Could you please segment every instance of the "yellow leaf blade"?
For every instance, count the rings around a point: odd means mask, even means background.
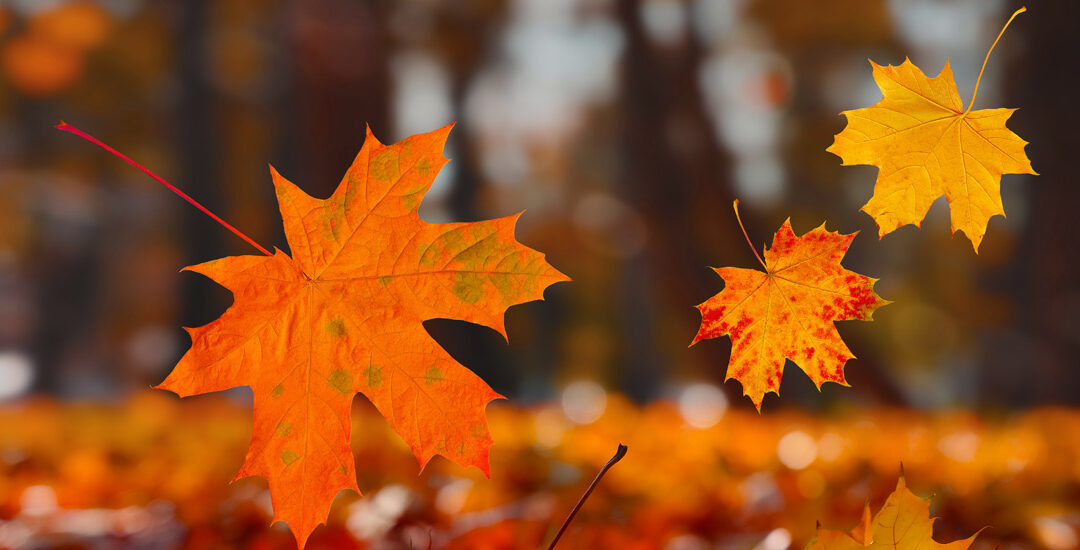
[[[1000,177],[1008,173],[1035,174],[1024,152],[1025,142],[1005,126],[1012,109],[988,109],[964,112],[949,64],[934,78],[929,78],[908,59],[899,66],[880,66],[872,62],[874,78],[883,94],[883,99],[872,107],[843,112],[849,122],[827,150],[839,156],[845,165],[864,164],[877,166],[879,171],[873,195],[862,209],[875,219],[881,237],[908,223],[919,227],[934,199],[944,194],[951,207],[952,231],[963,231],[977,251],[991,217],[1004,214],[1000,193]]]
[[[880,548],[888,550],[966,550],[976,538],[978,532],[965,539],[945,544],[934,541],[932,537],[934,519],[930,517],[930,502],[915,495],[907,488],[905,480],[901,475],[896,488],[876,515],[870,521],[869,504],[865,507],[862,521],[850,534],[818,527],[817,536],[807,545],[806,549],[822,550],[872,548]]]

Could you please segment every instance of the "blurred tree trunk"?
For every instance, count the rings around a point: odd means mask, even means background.
[[[685,335],[686,344],[691,340],[700,319],[693,307],[721,289],[720,279],[706,267],[722,259],[747,254],[730,208],[734,197],[730,184],[730,161],[717,143],[700,95],[698,72],[704,54],[690,32],[683,43],[668,47],[657,47],[649,40],[640,17],[639,0],[621,0],[617,6],[617,16],[625,34],[626,46],[621,73],[622,151],[620,183],[625,185],[627,197],[646,218],[650,231],[645,257],[626,266],[623,302],[626,306],[625,390],[637,400],[651,399],[671,375],[662,364],[672,355],[656,349],[664,333],[676,331]],[[707,345],[688,353],[707,355],[709,365],[727,365],[728,346]],[[655,311],[660,303],[685,304],[685,310],[666,312]],[[678,319],[683,322],[673,330],[657,325],[656,319]],[[717,381],[723,381],[723,368],[713,371]],[[730,384],[724,390],[734,393],[738,390]],[[650,297],[667,296],[661,301]]]
[[[104,245],[103,232],[98,224],[78,230],[55,218],[47,205],[38,214],[43,230],[36,235],[25,276],[31,284],[36,324],[26,345],[36,364],[32,391],[71,394],[71,385],[63,383],[68,375],[83,374],[67,372],[73,365],[81,367],[102,367],[101,348],[93,345],[100,335],[101,311],[98,293],[103,284],[100,248]],[[20,136],[24,150],[19,152],[28,166],[49,166],[57,155],[54,144],[71,136],[59,135],[53,127],[58,121],[50,104],[13,94],[15,135]],[[0,342],[0,346],[19,345],[24,342]],[[43,198],[49,195],[42,189],[34,189]],[[59,182],[44,181],[45,185],[54,186]],[[96,370],[93,375],[104,374]]]
[[[1080,404],[1080,370],[1076,369],[1080,353],[1080,332],[1076,309],[1080,308],[1080,256],[1076,252],[1080,244],[1075,220],[1080,199],[1080,187],[1075,180],[1076,128],[1080,127],[1080,115],[1074,106],[1078,80],[1076,72],[1057,62],[1064,52],[1080,52],[1080,35],[1074,29],[1080,18],[1080,2],[1043,3],[1016,20],[1007,32],[1019,35],[1009,39],[1020,53],[1005,78],[1007,105],[1021,108],[1008,123],[1020,136],[1032,143],[1026,148],[1034,169],[1042,175],[1029,177],[1005,176],[1005,185],[1023,185],[1029,201],[1022,238],[1016,256],[998,282],[1000,292],[1013,294],[1017,310],[1017,325],[1024,328],[1024,334],[1005,343],[997,339],[986,347],[987,372],[983,395],[1018,405],[1057,403]],[[1003,13],[1019,7],[1018,2]]]
[[[214,127],[215,103],[209,79],[207,37],[210,2],[206,0],[188,0],[179,4],[178,25],[176,33],[177,75],[180,83],[176,113],[177,145],[179,152],[177,185],[213,212],[221,212],[223,204],[221,189],[218,133]],[[186,265],[192,265],[223,256],[233,248],[224,246],[228,239],[220,225],[195,208],[182,207],[180,216],[183,238],[183,253]],[[183,326],[201,326],[220,315],[224,291],[197,277],[181,277],[183,299],[180,313]]]
[[[334,191],[364,142],[366,124],[377,137],[387,138],[389,126],[389,104],[388,41],[384,35],[386,27],[386,3],[381,1],[357,2],[350,0],[293,0],[289,7],[292,25],[291,34],[294,55],[292,68],[298,83],[292,115],[296,118],[295,131],[291,141],[299,149],[298,170],[293,181],[312,196],[325,199]]]

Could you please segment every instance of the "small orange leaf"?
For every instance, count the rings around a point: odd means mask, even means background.
[[[759,259],[767,271],[731,267],[713,268],[725,281],[725,290],[697,306],[702,316],[702,324],[691,345],[705,339],[730,335],[732,348],[726,379],[736,378],[759,410],[765,393],[779,391],[785,359],[791,359],[820,387],[826,380],[848,386],[843,371],[844,363],[853,356],[836,331],[833,321],[852,319],[871,320],[874,309],[889,303],[872,290],[876,280],[845,269],[839,264],[856,234],[845,235],[826,231],[823,224],[802,236],[795,235],[788,219],[775,234],[772,246]]]
[[[862,522],[849,533],[819,528],[817,536],[806,546],[806,550],[842,550],[872,547],[890,550],[917,550],[930,549],[965,550],[971,545],[978,533],[966,539],[946,544],[937,543],[932,537],[934,519],[929,516],[930,501],[914,495],[906,486],[905,478],[901,475],[895,490],[889,497],[880,511],[870,520],[869,503],[865,507]]]
[[[445,161],[442,154],[450,126],[384,147],[369,131],[361,151],[330,199],[314,199],[271,169],[292,255],[228,257],[187,268],[210,278],[234,292],[235,302],[220,318],[201,328],[189,329],[193,345],[160,387],[185,396],[247,385],[254,391],[254,427],[248,454],[237,478],[258,474],[268,479],[276,520],[288,522],[302,548],[311,531],[326,518],[333,499],[342,488],[358,491],[350,446],[350,408],[355,392],[364,393],[410,446],[423,467],[436,454],[488,472],[488,451],[492,441],[485,416],[486,403],[501,397],[473,373],[454,360],[425,332],[422,321],[447,317],[486,325],[505,335],[502,316],[509,306],[541,298],[547,285],[569,279],[547,264],[542,254],[518,243],[513,236],[517,215],[485,222],[428,224],[416,214],[421,201]]]

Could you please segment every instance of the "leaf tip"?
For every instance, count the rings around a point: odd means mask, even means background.
[[[166,391],[172,393],[177,396],[182,398],[187,396],[185,395],[175,388],[169,383],[169,378],[166,378],[164,381],[156,385],[151,386],[152,389],[162,391]]]
[[[970,241],[973,247],[974,252],[977,256],[979,254],[979,250],[981,243],[982,237],[969,237],[969,241]]]
[[[698,343],[706,338],[702,336],[703,326],[696,335],[688,346],[688,348],[692,347]]]

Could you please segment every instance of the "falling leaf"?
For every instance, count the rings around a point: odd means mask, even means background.
[[[805,549],[838,550],[864,548],[868,547],[897,550],[934,549],[964,550],[970,546],[978,533],[966,539],[946,544],[937,543],[932,537],[934,519],[929,516],[930,501],[915,496],[907,487],[902,473],[896,489],[888,498],[881,510],[871,519],[869,503],[865,504],[861,523],[848,533],[819,528],[817,537],[807,545]]]
[[[237,478],[258,474],[268,479],[276,520],[288,522],[302,548],[311,531],[326,518],[332,501],[341,488],[358,491],[350,446],[350,407],[356,392],[364,393],[406,442],[423,466],[436,454],[488,472],[488,451],[492,442],[484,413],[488,401],[501,397],[473,373],[458,363],[429,336],[421,322],[436,318],[458,319],[492,327],[504,335],[503,314],[509,306],[542,298],[546,286],[569,279],[545,263],[543,255],[518,243],[513,236],[518,215],[476,223],[429,224],[420,219],[416,210],[445,161],[442,151],[451,126],[385,147],[368,131],[365,143],[334,194],[326,201],[310,197],[271,168],[291,254],[229,257],[186,268],[209,277],[233,292],[236,301],[220,318],[201,328],[189,329],[193,345],[160,387],[184,396],[250,385],[254,394],[254,424],[251,445]]]
[[[871,61],[874,78],[883,94],[883,99],[873,107],[844,111],[848,124],[827,150],[841,157],[844,165],[862,164],[875,165],[879,170],[873,196],[862,209],[875,219],[881,237],[906,224],[920,225],[932,203],[943,193],[950,206],[952,232],[963,231],[977,252],[991,217],[1005,214],[1000,193],[1000,176],[1009,173],[1035,174],[1024,151],[1026,142],[1005,126],[1015,109],[989,109],[971,110],[978,88],[978,80],[968,108],[964,110],[948,60],[937,77],[929,78],[908,59],[899,66],[880,66]],[[1020,8],[1012,17],[1026,10]]]
[[[702,316],[701,327],[691,345],[705,339],[730,335],[732,348],[726,379],[736,379],[759,410],[765,393],[774,392],[778,394],[785,360],[790,359],[801,367],[819,388],[827,380],[847,386],[843,370],[846,361],[854,357],[836,331],[833,321],[852,319],[871,320],[873,310],[890,302],[880,298],[873,289],[876,280],[845,269],[839,265],[855,235],[825,231],[824,224],[801,236],[795,235],[788,219],[775,234],[772,246],[764,251],[764,260],[758,256],[766,271],[731,267],[713,268],[725,282],[724,290],[698,306]]]

